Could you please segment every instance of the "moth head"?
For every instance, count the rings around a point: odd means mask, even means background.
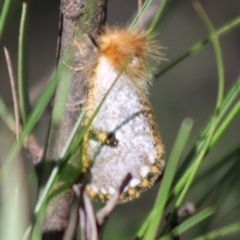
[[[145,31],[135,30],[130,29],[126,28],[112,28],[106,27],[104,33],[98,38],[97,42],[101,56],[105,57],[113,67],[116,71],[120,72],[122,70],[133,79],[140,82],[143,81],[147,81],[151,80],[152,73],[152,69],[148,61],[159,53],[159,49],[156,43],[152,39],[148,37]]]

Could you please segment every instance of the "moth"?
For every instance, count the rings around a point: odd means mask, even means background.
[[[161,60],[160,48],[156,42],[143,31],[117,27],[113,28],[107,27],[97,40],[99,56],[91,78],[89,82],[86,109],[85,123],[87,123],[94,113],[107,92],[112,87],[90,127],[84,137],[83,144],[83,153],[82,158],[84,170],[86,173],[90,167],[90,177],[86,190],[90,197],[104,201],[110,198],[117,190],[128,173],[131,173],[132,179],[121,196],[119,202],[125,202],[137,198],[142,192],[151,187],[158,177],[162,174],[164,167],[164,149],[148,96],[148,88],[153,76],[154,71],[151,62]]]

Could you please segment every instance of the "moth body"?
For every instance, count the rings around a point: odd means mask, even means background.
[[[112,88],[92,123],[90,128],[84,138],[83,161],[86,170],[91,164],[90,173],[90,181],[87,187],[88,194],[93,198],[98,198],[104,201],[112,196],[118,189],[127,173],[131,173],[133,177],[121,197],[120,201],[123,202],[130,200],[139,196],[141,192],[150,187],[162,172],[164,167],[164,163],[163,159],[164,150],[148,97],[148,86],[152,76],[152,70],[148,65],[147,61],[154,45],[152,41],[146,39],[146,34],[136,31],[124,29],[107,29],[105,33],[98,40],[100,56],[92,78],[89,84],[89,90],[87,99],[86,118],[86,123],[92,116],[108,90],[114,84]],[[119,73],[124,65],[123,73],[118,77]],[[130,58],[129,64],[124,64]]]

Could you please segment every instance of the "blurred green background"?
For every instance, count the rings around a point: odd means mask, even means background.
[[[186,154],[201,132],[214,110],[217,93],[217,71],[215,57],[212,45],[208,44],[198,53],[189,57],[165,74],[153,84],[150,90],[150,97],[159,126],[160,131],[166,150],[166,158],[167,160],[177,133],[183,119],[187,117],[193,118],[194,126],[189,143],[185,152]],[[55,66],[60,1],[36,0],[28,2],[30,18],[29,35],[29,76],[31,92],[31,100],[33,104],[53,71]],[[158,38],[162,46],[167,48],[162,50],[169,62],[170,62],[188,50],[192,45],[208,36],[208,32],[192,5],[192,1],[183,0],[164,23]],[[159,183],[135,201],[117,207],[111,216],[105,230],[105,239],[132,239],[147,213],[152,207],[159,185]],[[22,1],[14,0],[11,6],[4,33],[0,42],[0,95],[11,110],[13,109],[12,98],[7,67],[3,51],[3,46],[7,47],[11,55],[16,76],[18,38]],[[225,68],[226,84],[226,91],[230,88],[240,74],[240,27],[219,38],[220,40]],[[217,29],[239,15],[240,11],[240,0],[201,0],[202,4],[209,17]],[[207,167],[238,145],[240,141],[240,117],[238,116],[219,142],[203,163],[201,168]],[[130,22],[137,10],[137,0],[109,0],[108,9],[108,24],[124,25]],[[0,119],[0,160],[4,159],[14,139],[14,135]],[[50,111],[50,107],[44,114],[36,127],[37,136],[43,146],[46,135]],[[206,190],[210,185],[211,179],[206,179],[188,194],[187,200],[193,200],[198,199],[201,192]],[[237,184],[228,200],[225,206],[239,202],[240,196],[240,189]],[[26,156],[25,160],[28,171],[33,171],[30,158]],[[189,239],[198,232],[188,232],[183,239]],[[32,191],[32,206],[34,206],[35,193],[33,184]],[[240,212],[229,220],[230,223],[239,218]],[[159,69],[163,68],[168,62],[162,62]],[[0,0],[0,10],[4,1]],[[159,0],[153,3],[158,4]]]

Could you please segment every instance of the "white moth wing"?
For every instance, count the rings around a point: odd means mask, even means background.
[[[152,134],[153,128],[148,118],[146,111],[144,111],[145,104],[140,95],[139,91],[124,72],[117,80],[108,95],[100,109],[91,126],[92,129],[108,133],[113,132],[118,142],[117,146],[102,145],[95,139],[89,139],[87,152],[92,163],[91,172],[91,178],[88,188],[97,193],[107,194],[112,195],[121,184],[127,173],[131,173],[133,177],[129,185],[125,190],[139,186],[151,170],[151,166],[158,160],[158,144]],[[90,107],[92,115],[112,84],[116,80],[118,73],[103,56],[98,63],[95,75],[95,79],[92,84],[90,91],[92,91],[91,107]],[[140,93],[146,95],[147,88]]]

